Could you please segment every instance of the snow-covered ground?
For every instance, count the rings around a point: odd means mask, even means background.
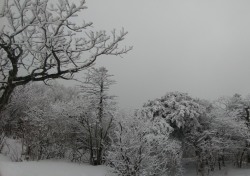
[[[27,162],[11,162],[8,158],[3,156],[4,155],[0,155],[0,176],[109,176],[107,167],[105,166],[94,166],[72,163],[60,161],[43,161],[35,162],[37,161]]]
[[[215,172],[210,172],[210,176],[250,176],[250,168],[244,168],[238,169],[240,168],[235,168],[233,165],[232,167],[222,168],[222,170],[218,170],[218,168],[217,167]],[[185,176],[197,176],[194,162],[186,162],[184,165],[185,170],[184,175]]]
[[[35,162],[37,161],[25,162],[11,162],[10,159],[0,154],[0,176],[111,176],[108,172],[108,168],[105,166],[93,166],[73,163],[61,161],[43,161]],[[238,169],[233,167],[231,168],[224,168],[223,170],[214,172],[211,176],[250,176],[250,169]],[[195,168],[193,163],[185,163],[185,169],[184,176],[196,176]]]
[[[220,171],[216,171],[212,173],[210,173],[211,175],[209,176],[250,176],[250,169],[245,169],[229,168],[225,168]],[[196,172],[195,169],[188,169],[190,170],[186,170],[186,173],[185,171],[184,176],[196,176]]]
[[[20,162],[12,162],[21,159],[21,142],[17,140],[6,138],[5,141],[5,145],[2,150],[2,154],[0,154],[0,176],[111,176],[108,172],[108,167],[104,166],[93,166],[86,164],[82,164],[72,163],[65,161],[56,160],[52,161],[53,160],[39,161],[34,161],[26,162],[28,161]]]

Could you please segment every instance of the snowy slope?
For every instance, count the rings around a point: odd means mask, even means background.
[[[7,158],[1,155],[0,156],[0,176],[105,176],[107,173],[107,167],[103,166],[94,166],[72,163],[60,161],[42,161],[38,162],[34,161],[30,162],[12,162]]]

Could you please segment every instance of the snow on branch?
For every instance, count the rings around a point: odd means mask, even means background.
[[[109,34],[104,31],[93,31],[89,29],[93,22],[84,22],[78,25],[75,21],[80,13],[87,8],[84,0],[80,1],[77,5],[67,0],[60,0],[56,1],[48,0],[6,0],[0,18],[5,22],[0,31],[0,70],[2,86],[0,88],[0,93],[4,95],[4,100],[0,96],[0,107],[8,98],[11,91],[8,86],[14,87],[19,85],[23,85],[31,81],[43,81],[48,79],[65,78],[72,78],[73,74],[87,68],[93,64],[100,55],[112,55],[116,56],[125,54],[130,51],[133,47],[119,47],[119,45],[125,38],[128,32],[123,29],[118,33],[114,30]],[[9,93],[6,92],[7,87],[10,91]]]

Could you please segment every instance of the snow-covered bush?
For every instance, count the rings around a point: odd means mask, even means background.
[[[181,175],[181,163],[180,165],[181,156],[180,143],[176,141],[169,139],[169,135],[172,129],[164,120],[160,119],[156,119],[153,121],[141,116],[130,115],[126,115],[122,114],[124,115],[120,115],[116,122],[116,128],[114,133],[112,145],[107,155],[107,160],[110,167],[114,169],[113,172],[123,176],[141,176],[145,175],[150,176],[161,176],[166,174],[175,175]]]
[[[75,102],[77,99],[77,93],[74,89],[66,88],[58,84],[54,84],[51,86],[47,86],[39,84],[31,84],[24,87],[18,87],[15,91],[11,99],[11,102],[7,105],[5,110],[2,114],[2,121],[4,132],[8,137],[15,137],[21,140],[23,147],[22,147],[24,158],[37,159],[56,158],[60,158],[64,157],[64,153],[71,148],[73,138],[72,139],[73,128],[78,128],[76,121],[70,117],[75,115]]]
[[[107,147],[108,143],[109,131],[112,125],[113,114],[115,109],[114,103],[110,101],[112,96],[107,94],[107,85],[103,83],[105,90],[100,90],[98,94],[101,98],[93,96],[84,97],[82,92],[87,90],[83,89],[81,93],[75,89],[65,87],[55,83],[50,86],[39,84],[30,84],[23,87],[19,87],[15,90],[10,103],[6,106],[6,110],[2,113],[5,118],[1,118],[3,127],[0,129],[5,129],[5,133],[10,137],[14,136],[22,140],[24,158],[35,160],[54,158],[66,158],[72,161],[81,162],[90,162],[91,164],[95,164],[94,158],[99,158],[99,164],[103,163],[103,154]],[[101,100],[103,104],[99,104]],[[97,91],[95,88],[93,91]]]

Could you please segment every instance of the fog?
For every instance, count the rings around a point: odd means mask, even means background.
[[[246,0],[208,0],[204,1],[198,0],[177,0],[173,1],[165,0],[108,0],[104,1],[98,0],[88,0],[86,4],[88,8],[83,14],[81,18],[87,21],[92,21],[94,24],[93,30],[103,29],[109,31],[115,28],[118,30],[124,27],[129,33],[123,44],[128,46],[133,45],[134,49],[122,58],[118,57],[100,57],[96,66],[105,66],[114,77],[117,83],[111,90],[111,93],[118,96],[119,105],[124,108],[141,106],[145,101],[159,97],[170,91],[177,91],[186,92],[195,97],[204,98],[212,100],[224,95],[231,95],[235,93],[239,93],[245,95],[249,93],[250,82],[248,80],[250,73],[250,52],[249,48],[250,40],[250,12],[249,10],[250,2]]]

